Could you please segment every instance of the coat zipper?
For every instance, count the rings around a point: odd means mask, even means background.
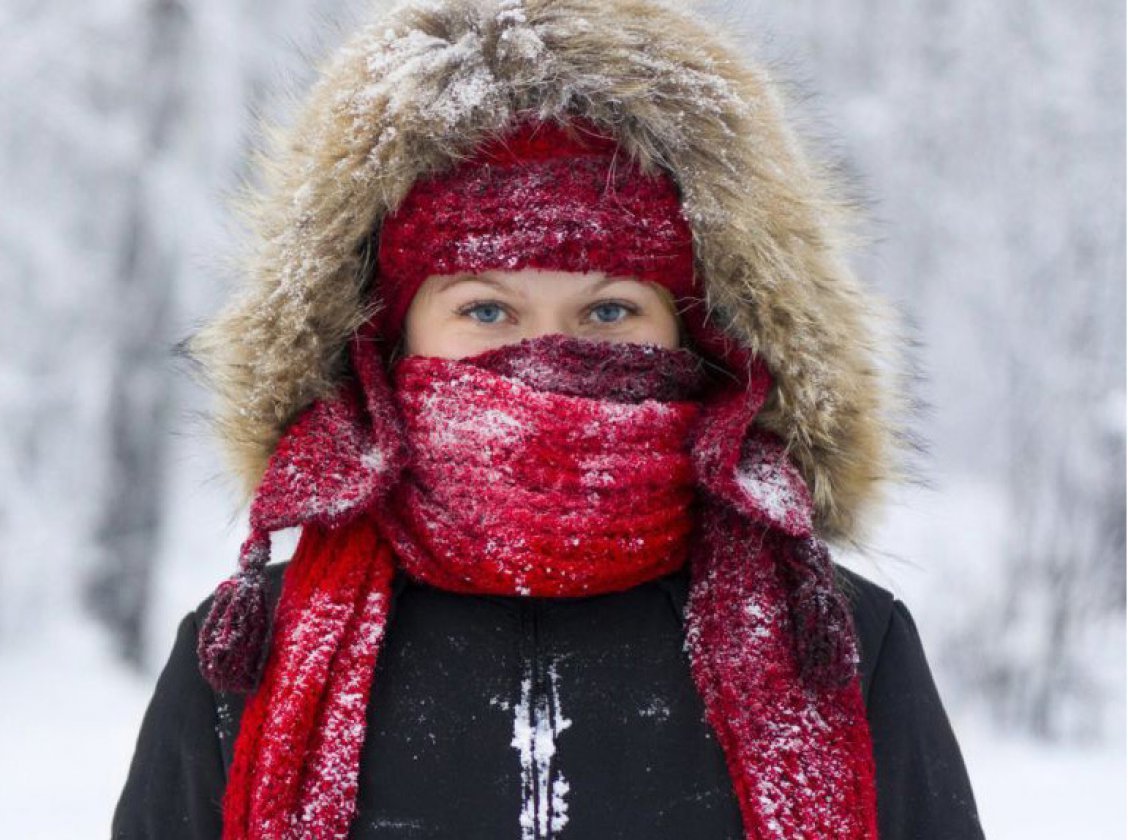
[[[556,737],[572,723],[561,712],[558,691],[558,678],[555,663],[546,664],[540,650],[542,646],[539,607],[536,602],[521,601],[519,605],[522,671],[519,701],[516,708],[513,744],[520,754],[522,795],[520,822],[522,840],[550,840],[557,837],[567,822],[567,783],[556,762]]]

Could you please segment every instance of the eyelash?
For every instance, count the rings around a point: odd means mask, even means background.
[[[585,313],[589,315],[602,306],[613,305],[621,307],[626,311],[627,315],[618,321],[608,322],[602,322],[608,325],[619,323],[628,317],[639,314],[639,307],[634,304],[625,301],[610,299],[595,302],[587,308]],[[496,300],[481,299],[470,301],[454,311],[460,316],[468,317],[473,310],[482,306],[491,306],[499,308],[506,313],[510,312],[509,308]],[[478,322],[487,325],[491,325],[487,322]]]

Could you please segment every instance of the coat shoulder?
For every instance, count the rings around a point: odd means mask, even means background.
[[[892,620],[896,599],[892,592],[854,571],[835,562],[834,567],[839,587],[849,600],[860,649],[860,672],[863,695],[868,705],[870,690],[884,641]]]

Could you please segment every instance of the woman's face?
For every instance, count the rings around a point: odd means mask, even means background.
[[[492,270],[474,274],[432,275],[420,286],[406,314],[404,329],[404,355],[419,355],[458,359],[535,336],[559,333],[581,338],[619,342],[653,343],[670,349],[679,345],[679,322],[668,293],[657,284],[593,273],[526,269],[518,271]]]

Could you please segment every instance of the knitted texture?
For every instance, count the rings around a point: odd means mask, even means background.
[[[673,293],[676,301],[690,299],[694,284],[692,234],[681,210],[678,189],[666,172],[645,176],[620,152],[617,142],[586,121],[576,120],[568,126],[525,118],[504,136],[480,145],[475,154],[450,171],[417,181],[396,211],[385,218],[379,234],[378,255],[380,293],[384,306],[380,313],[381,333],[391,345],[399,338],[405,313],[420,284],[430,275],[537,268],[579,272],[603,271],[608,275],[660,283]]]
[[[865,705],[856,677],[840,684],[830,677],[841,669],[819,672],[815,680],[805,680],[796,642],[796,626],[786,585],[778,571],[801,541],[750,523],[723,505],[707,503],[701,514],[702,527],[691,565],[691,586],[686,611],[686,642],[693,678],[704,701],[706,716],[722,746],[748,838],[877,838],[875,771]],[[842,652],[856,668],[856,646],[850,642]],[[848,639],[845,625],[837,626],[835,635]]]
[[[461,361],[408,356],[394,368],[392,397],[404,425],[408,467],[382,503],[370,505],[336,527],[308,524],[284,579],[272,645],[261,684],[246,706],[224,804],[224,838],[345,838],[355,810],[358,770],[373,668],[386,628],[392,575],[397,565],[416,578],[451,591],[573,596],[628,588],[691,563],[686,644],[693,677],[725,755],[749,838],[876,838],[876,807],[869,733],[856,671],[857,651],[851,624],[809,528],[810,502],[776,440],[754,435],[732,453],[715,430],[745,427],[759,405],[744,397],[766,393],[763,381],[740,389],[741,398],[710,392],[690,353],[647,345],[617,345],[544,335]],[[832,625],[808,666],[801,659],[811,648],[796,643],[796,629],[812,629],[799,615],[823,617]],[[698,468],[714,470],[735,458],[733,481],[699,475]],[[816,605],[797,614],[794,593]]]
[[[467,362],[415,356],[402,360],[394,371],[395,391],[410,442],[412,481],[391,497],[382,520],[405,570],[414,577],[451,591],[542,596],[573,596],[619,590],[675,570],[685,563],[692,521],[693,475],[687,440],[700,411],[697,402],[647,400],[648,392],[695,388],[701,379],[696,358],[684,350],[672,355],[666,380],[655,374],[656,348],[635,344],[625,350],[622,369],[593,366],[583,357],[602,352],[599,342],[565,342],[589,352],[558,355],[542,343],[492,351]],[[625,371],[640,369],[640,360],[652,372],[648,378],[622,377]],[[582,384],[588,393],[605,393],[604,400],[575,396]]]
[[[197,640],[197,651],[202,673],[214,687],[227,691],[245,691],[252,687],[263,667],[270,621],[266,590],[265,566],[270,556],[269,533],[256,528],[244,542],[240,552],[239,571],[231,578],[221,583],[215,591],[213,606],[205,620]]]
[[[241,549],[239,571],[217,587],[213,604],[196,642],[202,673],[217,690],[242,693],[252,690],[260,679],[270,632],[264,568],[270,558],[270,531],[315,524],[329,529],[351,519],[356,511],[377,502],[402,469],[404,454],[399,428],[382,376],[364,366],[379,362],[358,358],[359,374],[364,383],[362,396],[355,383],[347,383],[332,400],[316,401],[281,440],[250,508],[251,533]]]
[[[277,608],[274,639],[263,680],[245,707],[224,798],[223,838],[282,839],[345,838],[356,807],[359,757],[365,735],[365,712],[370,694],[372,674],[386,627],[394,562],[391,551],[366,518],[333,530],[314,524],[305,527],[285,576],[284,591]]]

